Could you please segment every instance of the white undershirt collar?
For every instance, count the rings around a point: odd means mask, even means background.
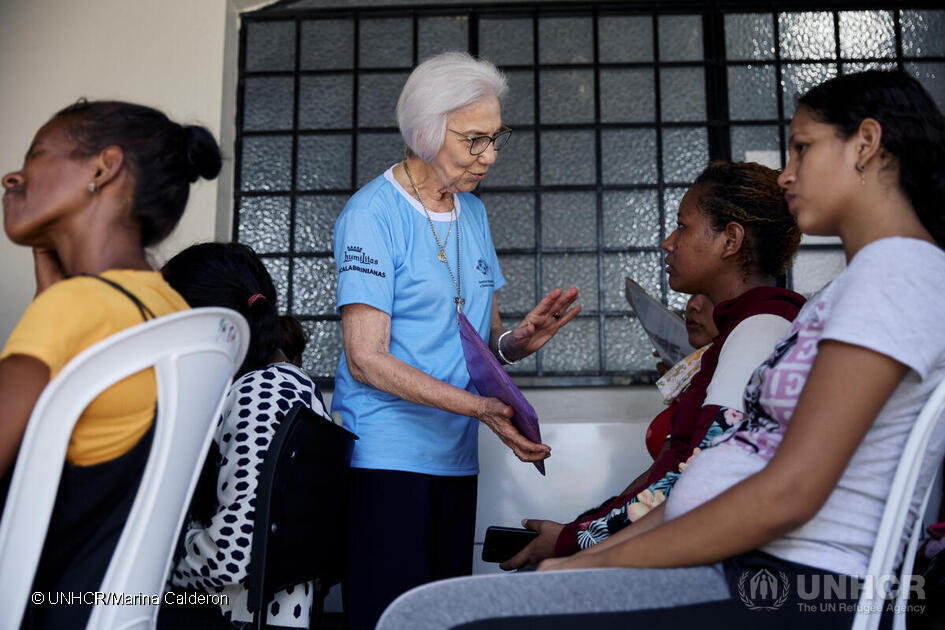
[[[407,192],[396,179],[393,174],[393,169],[400,162],[397,162],[384,172],[384,176],[421,216],[428,217],[423,207],[416,198]],[[434,212],[430,211],[429,216],[433,221],[444,222],[449,222],[452,217],[450,212]],[[461,204],[459,194],[453,194],[453,198],[455,207],[457,221],[461,212]]]

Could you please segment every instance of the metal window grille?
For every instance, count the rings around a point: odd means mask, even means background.
[[[239,70],[234,238],[261,253],[278,287],[281,309],[298,317],[313,336],[303,361],[323,385],[330,386],[341,349],[340,321],[335,312],[335,275],[331,239],[333,224],[349,195],[400,158],[403,150],[393,113],[397,96],[411,68],[428,56],[447,50],[464,50],[495,62],[509,77],[510,92],[503,109],[503,121],[514,129],[513,138],[477,192],[485,203],[507,285],[497,295],[503,320],[512,327],[554,286],[581,288],[583,312],[547,348],[512,368],[521,385],[580,386],[650,382],[654,376],[650,345],[623,298],[623,276],[630,275],[673,308],[684,306],[686,298],[667,287],[659,245],[674,225],[676,208],[689,183],[711,159],[766,161],[783,165],[794,96],[830,76],[872,67],[906,69],[922,81],[941,105],[945,107],[945,12],[930,5],[855,4],[843,9],[821,10],[794,3],[789,10],[759,11],[740,3],[652,5],[579,4],[457,5],[340,9],[313,9],[304,1],[277,4],[242,16]],[[788,283],[801,292],[812,293],[843,268],[843,253],[836,239],[805,238]]]

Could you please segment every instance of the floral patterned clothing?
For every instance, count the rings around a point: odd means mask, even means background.
[[[647,488],[626,500],[623,505],[613,508],[605,516],[581,521],[577,534],[579,548],[585,549],[601,542],[613,534],[641,518],[650,511],[664,502],[671,492],[674,485],[682,473],[689,465],[693,458],[730,427],[739,425],[744,415],[738,410],[721,408],[705,437],[687,460],[679,464],[678,470],[666,473],[662,478],[651,484]]]
[[[607,526],[597,527],[595,535],[579,533],[587,531],[592,521],[607,523],[614,510],[627,511],[629,505],[642,502],[627,500],[649,489],[653,494],[653,506],[661,497],[655,491],[662,490],[662,498],[668,496],[667,491],[678,478],[680,466],[688,463],[696,449],[705,446],[710,430],[716,435],[723,428],[715,421],[728,409],[741,409],[744,387],[753,370],[769,353],[775,342],[782,337],[804,302],[804,297],[792,291],[771,287],[756,287],[731,300],[720,302],[714,309],[714,319],[720,334],[702,355],[700,370],[693,377],[688,389],[679,396],[672,415],[669,445],[654,463],[650,476],[642,486],[633,488],[623,495],[613,497],[564,526],[556,541],[555,556],[571,555],[580,549],[579,536],[592,545],[636,519],[628,515],[612,519]]]

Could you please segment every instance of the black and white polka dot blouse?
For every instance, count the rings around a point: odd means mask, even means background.
[[[318,388],[302,370],[291,363],[281,362],[246,374],[234,383],[229,390],[214,438],[221,456],[216,486],[217,507],[208,523],[190,522],[185,537],[185,554],[176,565],[171,581],[176,586],[229,595],[227,605],[221,605],[222,613],[234,622],[251,621],[252,617],[246,607],[247,591],[244,585],[248,573],[257,482],[271,439],[285,415],[297,401],[301,401],[317,413],[329,417]],[[307,628],[313,596],[312,585],[306,582],[277,593],[269,605],[269,625]]]

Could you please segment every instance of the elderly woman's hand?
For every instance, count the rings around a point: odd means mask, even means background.
[[[550,446],[534,443],[523,436],[510,420],[514,412],[512,408],[496,398],[481,397],[481,403],[477,412],[476,417],[493,431],[515,454],[523,462],[539,462],[550,456]]]
[[[509,333],[503,342],[502,353],[512,360],[517,360],[535,352],[548,342],[558,331],[581,311],[582,305],[572,306],[578,297],[578,289],[573,287],[565,291],[559,288],[553,290],[524,318],[520,324]]]

